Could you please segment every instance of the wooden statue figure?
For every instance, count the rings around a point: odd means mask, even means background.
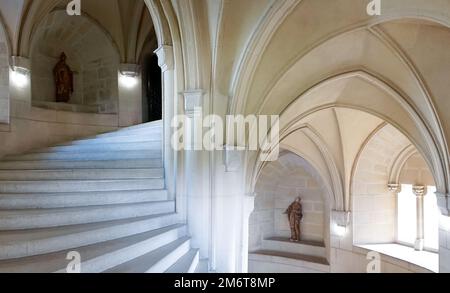
[[[66,63],[66,57],[65,53],[62,53],[59,61],[54,68],[54,74],[56,90],[56,102],[60,102],[65,103],[69,102],[71,95],[74,91],[73,80],[73,73],[70,68]]]
[[[299,196],[288,208],[285,213],[288,217],[289,222],[291,231],[291,239],[289,239],[293,242],[299,242],[301,239],[301,235],[300,224],[303,217],[303,212],[302,208],[301,199]]]

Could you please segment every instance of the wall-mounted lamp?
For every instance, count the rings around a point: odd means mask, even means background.
[[[333,224],[333,234],[334,234],[339,237],[343,237],[345,236],[347,232],[347,228],[350,224],[350,212],[333,210],[331,215]]]
[[[342,237],[344,237],[347,231],[347,228],[344,226],[340,226],[342,225],[335,224],[334,230],[334,234],[337,236]]]
[[[140,69],[139,65],[135,64],[121,64],[119,69],[120,75],[119,80],[121,84],[122,85],[127,88],[131,88],[135,87],[138,83],[138,79],[140,71]]]
[[[10,61],[11,65],[11,80],[14,85],[20,88],[24,88],[25,87],[29,84],[30,68],[30,62],[28,58],[17,56],[13,56]]]

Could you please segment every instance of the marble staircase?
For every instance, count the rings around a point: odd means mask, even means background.
[[[169,198],[165,185],[162,157],[162,122],[153,122],[47,148],[32,151],[26,154],[4,157],[0,163],[0,272],[13,273],[34,273],[65,272],[71,260],[68,256],[70,252],[77,252],[81,257],[81,273],[106,273],[186,273],[195,272],[199,263],[199,250],[192,249],[186,225],[180,221],[175,209],[175,201]]]

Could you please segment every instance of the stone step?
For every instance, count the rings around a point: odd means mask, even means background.
[[[163,127],[163,121],[161,120],[157,120],[159,121],[156,121],[145,123],[140,124],[123,128],[122,128],[117,131],[122,131],[133,130],[149,128],[154,127]]]
[[[67,268],[70,260],[67,260],[68,253],[72,251],[79,253],[81,260],[81,273],[98,273],[119,265],[155,250],[180,238],[186,236],[187,230],[185,225],[178,224],[167,227],[126,237],[68,250],[11,260],[6,260],[0,261],[0,273],[49,273],[58,272],[62,273],[67,272]]]
[[[91,161],[57,161],[53,160],[45,161],[14,161],[0,162],[0,170],[37,170],[82,169],[112,169],[116,168],[120,169],[133,168],[162,168],[162,159],[134,159],[132,160],[115,160],[101,161],[97,160]]]
[[[12,259],[32,256],[66,250],[130,236],[174,225],[179,223],[178,217],[175,213],[170,213],[130,219],[118,220],[99,223],[95,223],[60,227],[24,230],[6,231],[0,232],[0,259]]]
[[[98,180],[145,179],[160,179],[164,177],[164,170],[161,168],[148,168],[144,169],[74,169],[52,170],[0,170],[0,180],[9,181],[27,181],[42,180],[88,180],[94,178]]]
[[[173,265],[164,273],[178,274],[189,273],[195,273],[199,263],[199,250],[197,249],[192,249],[189,251],[183,256]]]
[[[294,273],[323,273],[330,272],[330,266],[326,258],[285,252],[264,250],[259,250],[249,254],[249,272],[254,273],[285,273],[289,272]]]
[[[98,138],[98,137],[82,139],[83,140],[77,140],[59,144],[56,146],[79,145],[91,145],[100,144],[121,143],[131,143],[147,141],[156,142],[162,142],[162,134],[148,135],[143,136],[141,135],[128,135],[124,134],[119,136],[109,137],[102,137]]]
[[[127,219],[175,212],[175,205],[174,201],[162,201],[160,202],[152,202],[133,204],[126,204],[103,206],[80,207],[68,208],[46,209],[14,210],[4,210],[0,211],[0,230],[8,231],[67,226],[74,225],[103,222],[123,219]]]
[[[80,153],[69,152],[51,153],[36,153],[20,155],[8,156],[3,158],[3,161],[49,161],[53,160],[62,161],[95,161],[116,160],[139,159],[150,159],[161,158],[162,154],[161,150],[146,150],[142,151],[110,151],[87,153],[86,152]]]
[[[277,251],[298,254],[314,256],[319,257],[326,258],[326,249],[324,243],[317,242],[311,241],[291,242],[289,239],[285,238],[277,237],[266,239],[262,241],[262,250]]]
[[[34,193],[83,192],[108,191],[141,190],[148,189],[163,189],[165,185],[164,179],[132,179],[126,180],[59,180],[37,181],[0,181],[0,193]]]
[[[123,129],[113,132],[104,133],[96,135],[90,138],[104,138],[108,137],[127,136],[134,136],[132,135],[141,136],[149,136],[162,135],[163,130],[162,126],[149,126],[151,127],[147,127],[132,129]]]
[[[121,142],[110,144],[103,144],[81,145],[72,145],[51,147],[47,148],[34,150],[30,151],[30,153],[59,153],[63,152],[80,153],[92,152],[125,151],[153,150],[160,150],[162,147],[162,143],[159,141],[143,141],[141,142],[136,142],[130,143],[126,142],[122,143]]]
[[[107,273],[161,273],[166,271],[172,266],[184,255],[190,250],[190,237],[184,237],[175,241],[156,250],[130,261],[105,271]]]
[[[122,191],[94,192],[54,193],[39,193],[17,194],[0,194],[0,209],[14,209],[18,210],[23,209],[33,209],[79,207],[90,206],[109,205],[126,204],[139,203],[168,200],[168,191],[160,189],[162,190],[142,190]]]

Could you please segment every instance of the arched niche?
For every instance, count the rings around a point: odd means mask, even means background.
[[[267,164],[262,171],[256,185],[256,190],[255,209],[250,219],[250,250],[254,250],[260,247],[262,240],[273,237],[277,237],[289,239],[291,235],[287,216],[284,213],[289,206],[297,197],[301,197],[302,201],[304,216],[302,223],[302,240],[310,241],[325,242],[327,226],[326,221],[328,207],[327,192],[325,188],[324,183],[319,174],[311,164],[303,158],[289,151],[283,151],[278,160]]]
[[[40,23],[33,35],[31,46],[31,74],[32,100],[34,106],[81,112],[104,113],[118,113],[118,71],[120,59],[118,51],[115,44],[106,32],[96,22],[85,15],[70,18],[64,10],[57,10],[48,14]],[[74,73],[74,91],[68,104],[55,104],[55,84],[53,74],[53,69],[63,51],[67,56],[67,62]]]

